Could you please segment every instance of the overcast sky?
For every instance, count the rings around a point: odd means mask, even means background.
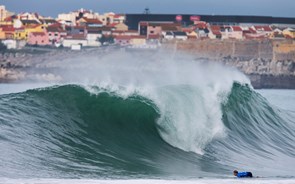
[[[116,13],[142,13],[146,7],[149,7],[151,13],[161,13],[184,14],[196,14],[219,15],[258,15],[282,17],[295,17],[295,0],[0,0],[0,4],[6,6],[6,9],[17,13],[22,12],[37,12],[45,16],[57,17],[57,13],[65,13],[82,8],[93,10],[100,13],[108,12],[112,11]]]

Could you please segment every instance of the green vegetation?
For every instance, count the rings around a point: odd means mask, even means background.
[[[102,35],[102,37],[98,38],[98,41],[102,44],[100,45],[104,45],[104,43],[106,43],[110,44],[114,43],[114,37],[112,35],[108,36]]]

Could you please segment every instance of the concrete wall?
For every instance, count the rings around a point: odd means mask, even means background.
[[[196,55],[201,57],[212,58],[216,59],[226,57],[237,58],[241,60],[245,60],[258,59],[278,61],[279,60],[295,60],[295,41],[291,40],[282,40],[278,41],[272,40],[213,40],[208,39],[204,40],[196,40],[183,42],[171,41],[166,42],[164,47],[169,48],[175,48],[179,51],[185,51]]]

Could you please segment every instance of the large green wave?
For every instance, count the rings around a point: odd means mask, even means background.
[[[83,87],[75,85],[68,85],[39,89],[30,90],[23,93],[0,95],[0,112],[1,132],[0,136],[1,150],[5,150],[0,153],[1,177],[37,177],[80,178],[104,178],[161,177],[188,177],[223,176],[234,168],[242,167],[257,171],[262,167],[268,167],[278,159],[282,165],[281,175],[287,175],[291,173],[288,164],[294,162],[294,132],[290,130],[295,127],[285,121],[281,114],[271,107],[265,99],[247,86],[235,83],[226,101],[220,102],[222,113],[222,118],[227,134],[223,137],[214,138],[204,146],[204,155],[186,151],[171,144],[170,140],[164,139],[162,133],[173,134],[173,131],[166,130],[161,122],[169,123],[170,116],[166,118],[157,102],[138,94],[134,94],[124,97],[116,93],[98,87],[94,87],[97,93],[90,92]],[[274,170],[268,169],[265,174],[272,174]],[[192,131],[201,127],[190,127]],[[207,100],[201,100],[200,107]],[[186,86],[185,90],[194,90]],[[180,90],[180,98],[184,91]],[[168,135],[171,137],[180,135]],[[290,162],[281,161],[285,159]]]

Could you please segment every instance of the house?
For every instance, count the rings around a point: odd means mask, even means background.
[[[169,40],[173,40],[174,39],[174,35],[172,31],[170,31],[163,33],[164,35],[163,34],[164,38],[164,39]]]
[[[131,44],[131,42],[130,44],[132,36],[122,35],[118,35],[114,37],[114,40],[115,44],[122,46],[132,45]]]
[[[38,23],[39,24],[40,24],[39,19],[42,18],[38,13],[30,13],[27,12],[19,14],[19,19],[22,20],[33,21],[37,21]],[[31,24],[30,22],[29,24]]]
[[[163,33],[171,31],[173,32],[174,31],[181,31],[181,24],[179,23],[175,23],[173,22],[171,23],[168,22],[166,23],[161,24],[162,31]]]
[[[25,32],[25,36],[26,38],[24,39],[27,39],[30,33],[33,32],[39,32],[41,33],[46,31],[45,26],[41,24],[37,24],[39,25],[30,25],[24,26]],[[20,28],[20,31],[22,28],[24,27]],[[23,39],[22,37],[21,39]]]
[[[269,36],[269,38],[274,39],[285,39],[284,35],[282,30],[278,28],[275,28],[275,30],[274,28],[272,32]]]
[[[91,46],[99,46],[102,44],[99,41],[99,40],[102,36],[102,30],[98,28],[87,28],[87,33],[86,38],[88,42],[88,44],[86,45]]]
[[[13,15],[9,16],[1,20],[0,21],[0,25],[13,25],[14,21],[17,20],[17,16],[16,15]]]
[[[30,32],[27,40],[27,43],[31,45],[39,45],[41,46],[48,45],[50,44],[48,34],[45,32]]]
[[[83,17],[81,18],[77,21],[77,25],[81,26],[90,27],[101,27],[103,26],[103,22],[97,19],[91,19]]]
[[[227,32],[228,36],[228,38],[232,39],[236,39],[240,40],[243,39],[243,29],[239,26],[232,26],[231,25],[230,30],[231,31]]]
[[[102,15],[99,15],[98,19],[101,20],[104,26],[114,23],[114,21],[115,13],[111,12],[107,13],[106,13]]]
[[[14,39],[19,40],[27,40],[28,38],[29,33],[28,33],[24,27],[19,27],[21,28],[15,28],[14,37]]]
[[[53,25],[51,26],[50,26],[46,28],[46,32],[48,33],[49,42],[52,44],[62,43],[63,39],[67,36],[67,32],[63,29],[62,28],[61,26],[57,25]]]
[[[100,30],[103,35],[111,35],[113,30],[113,28],[108,27],[104,26],[97,29]]]
[[[263,33],[267,35],[270,35],[272,32],[272,28],[269,26],[264,26],[266,25],[260,26],[257,25],[250,27],[258,33],[258,34]]]
[[[183,28],[182,31],[185,32],[189,40],[190,39],[197,39],[198,35],[197,34],[193,29],[193,27],[189,27],[191,28]]]
[[[22,26],[32,26],[41,25],[39,24],[41,23],[36,20],[25,20],[21,19],[20,22],[21,20]]]
[[[215,25],[211,25],[209,29],[211,31],[208,33],[208,37],[211,39],[221,39],[222,37],[221,29],[220,26]]]
[[[2,32],[1,30],[2,34],[4,34],[4,39],[14,39],[15,29],[12,25],[2,25],[1,28]]]
[[[127,36],[135,35],[133,36],[139,35],[139,34],[137,30],[125,30],[127,31],[119,30],[113,30],[112,33],[112,35],[129,35]]]
[[[27,43],[23,40],[19,41],[20,40],[7,39],[5,40],[2,41],[2,42],[7,48],[8,49],[22,49],[26,44]]]
[[[140,35],[144,35],[146,36],[153,35],[157,35],[162,34],[162,29],[161,24],[165,23],[163,22],[152,22],[143,21],[139,22],[139,31]]]
[[[282,33],[285,37],[291,39],[295,39],[295,29],[289,28],[287,28],[283,30]]]
[[[113,16],[113,23],[124,23],[125,21],[125,15],[119,14],[117,14]]]
[[[88,41],[87,40],[84,34],[77,34],[75,35],[70,35],[63,39],[63,43],[62,43],[64,47],[72,47],[72,45],[76,45],[87,46]]]
[[[153,35],[164,35],[167,33],[165,32],[174,31],[181,31],[181,24],[172,22],[156,21],[150,21],[152,22],[146,21],[141,21],[140,23],[139,21],[138,30],[140,35],[146,35],[144,36]]]
[[[58,14],[57,22],[58,20],[58,22],[68,26],[76,26],[76,21],[83,17],[91,19],[99,19],[99,17],[98,13],[95,13],[91,11],[83,9],[79,9],[79,10],[67,13]]]
[[[118,35],[114,37],[115,44],[122,46],[130,46],[134,47],[139,48],[143,47],[146,43],[146,37],[141,35]]]
[[[197,33],[197,38],[201,39],[208,38],[208,35],[210,31],[208,30],[210,29],[204,28],[198,28],[194,31]]]
[[[76,35],[81,34],[85,35],[87,34],[87,30],[85,26],[65,26],[65,28],[64,28],[67,33],[67,35]]]
[[[114,29],[114,30],[127,31],[128,30],[128,26],[126,24],[122,23],[113,23],[106,26],[109,27],[110,27]]]
[[[40,19],[41,24],[46,25],[44,26],[48,26],[53,25],[58,23],[56,20],[52,19]]]
[[[184,41],[188,39],[188,37],[186,33],[181,31],[175,31],[174,33],[173,31],[174,38],[179,40],[183,40]]]
[[[243,37],[246,39],[256,39],[260,40],[268,38],[268,36],[265,32],[260,30],[261,31],[254,30],[256,29],[252,26],[253,27],[242,27],[243,31]]]

